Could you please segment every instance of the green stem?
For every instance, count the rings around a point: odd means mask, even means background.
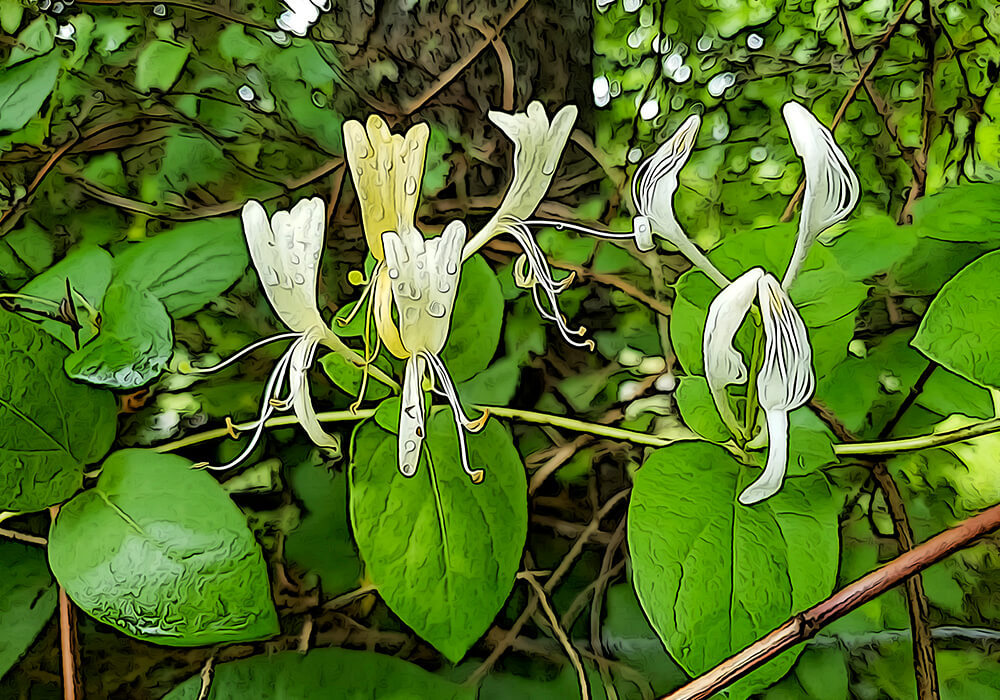
[[[838,456],[867,456],[915,451],[942,446],[1000,432],[1000,417],[954,430],[933,434],[893,440],[834,444],[833,449]],[[563,416],[506,407],[484,406],[475,406],[476,410],[487,411],[494,416],[517,420],[522,422],[560,427],[573,431],[654,447],[665,447],[685,438],[667,438],[617,427],[583,421]],[[158,452],[169,452],[227,436],[230,432],[225,428],[219,428],[192,435],[152,448]],[[376,409],[370,408],[352,412],[348,410],[323,412],[316,415],[321,422],[348,422],[364,420],[373,416]],[[298,422],[295,416],[287,415],[269,419],[264,425],[268,428],[293,425]],[[235,426],[236,430],[246,430],[254,424],[249,423]]]
[[[915,451],[947,445],[990,434],[1000,432],[1000,418],[995,418],[990,420],[949,431],[927,435],[885,441],[848,443],[834,445],[834,452],[840,456],[893,454],[903,452]]]

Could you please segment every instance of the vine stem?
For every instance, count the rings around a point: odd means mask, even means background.
[[[844,588],[820,603],[793,617],[765,636],[661,700],[703,700],[724,689],[785,651],[811,638],[826,625],[881,595],[904,580],[940,561],[1000,527],[1000,503],[950,529],[946,530]]]
[[[77,659],[78,650],[76,634],[75,616],[73,606],[64,588],[59,584],[58,589],[58,613],[60,637],[60,650],[63,693],[63,700],[80,700],[83,696],[82,689],[77,671],[78,664]],[[50,518],[54,522],[61,507],[57,505],[49,508]]]
[[[540,412],[505,407],[476,405],[475,409],[489,413],[495,416],[530,423],[561,427],[571,431],[610,438],[645,446],[664,447],[684,439],[695,439],[694,433],[689,437],[671,438]],[[840,443],[833,445],[833,452],[839,456],[867,456],[902,453],[943,446],[990,434],[1000,433],[1000,418],[995,418],[958,429],[927,435],[885,441]],[[231,435],[227,428],[219,428],[191,435],[153,448],[156,452],[169,452]],[[364,420],[376,414],[374,408],[355,411],[346,410],[317,413],[317,419],[322,422],[347,422]],[[298,422],[295,416],[287,415],[269,419],[264,423],[267,428],[293,425]],[[239,431],[253,427],[253,422],[233,426]]]

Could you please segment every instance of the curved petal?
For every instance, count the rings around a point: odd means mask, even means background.
[[[649,218],[654,232],[679,247],[678,240],[687,238],[676,219],[673,208],[673,197],[678,186],[678,176],[691,154],[701,121],[699,115],[692,115],[685,120],[672,136],[636,169],[632,181],[632,198],[638,214]]]
[[[782,486],[787,467],[788,455],[788,423],[787,412],[780,410],[771,410],[765,412],[768,435],[768,456],[763,474],[742,492],[738,498],[739,502],[744,505],[751,505],[762,501],[776,494]]]
[[[566,105],[557,112],[550,123],[541,102],[534,101],[522,112],[512,114],[491,110],[488,116],[514,144],[514,175],[503,200],[492,218],[466,245],[463,252],[463,259],[467,259],[487,242],[502,232],[504,218],[526,219],[531,216],[547,192],[577,117],[577,108],[573,105]]]
[[[398,464],[400,471],[404,476],[411,477],[416,473],[419,462],[421,448],[425,434],[425,408],[422,384],[426,368],[426,362],[420,355],[414,355],[406,362],[401,399],[401,409],[398,434]]]
[[[320,5],[310,0],[281,0],[288,9],[280,15],[276,22],[279,28],[292,33],[300,37],[306,36],[310,27],[317,21],[321,10],[329,9],[329,6]]]
[[[378,260],[383,260],[382,237],[383,232],[414,226],[416,209],[422,181],[429,131],[427,124],[419,123],[410,128],[405,135],[391,133],[388,126],[380,116],[371,115],[365,127],[355,120],[349,120],[343,125],[345,155],[359,200],[366,239],[373,256]]]
[[[758,292],[757,285],[765,272],[760,268],[753,268],[742,275],[721,291],[715,298],[709,307],[703,339],[703,355],[706,379],[710,387],[721,389],[730,384],[741,384],[747,381],[747,368],[742,356],[733,346],[735,335],[745,319]]]
[[[323,325],[316,301],[319,259],[322,248],[325,223],[325,208],[321,198],[302,199],[289,211],[277,211],[269,223],[263,206],[258,201],[248,201],[242,211],[243,226],[252,260],[266,294],[272,306],[285,325],[293,331],[304,332],[310,327]]]
[[[396,357],[402,359],[408,358],[410,354],[403,344],[399,331],[392,316],[393,295],[391,288],[392,281],[388,275],[388,268],[383,265],[376,271],[375,284],[371,300],[373,316],[378,337],[388,350]]]
[[[307,333],[290,348],[290,360],[288,381],[290,390],[291,404],[296,417],[311,439],[317,446],[339,450],[340,446],[339,438],[324,431],[317,417],[312,403],[307,374],[313,363],[317,346],[323,332],[321,328]]]
[[[788,288],[800,270],[810,246],[823,231],[847,216],[857,203],[860,190],[858,178],[851,168],[844,153],[835,141],[831,132],[816,119],[808,109],[795,102],[788,102],[783,107],[783,113],[795,151],[803,161],[805,173],[805,188],[798,228],[798,237],[792,258],[783,280],[783,287]]]
[[[815,387],[815,376],[812,365],[812,354],[807,330],[803,321],[787,294],[773,276],[766,274],[758,280],[758,295],[762,316],[765,340],[763,361],[757,377],[758,396],[761,405],[766,411],[773,410],[789,411],[804,405],[812,395]]]

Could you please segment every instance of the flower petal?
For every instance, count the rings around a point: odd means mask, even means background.
[[[312,402],[307,373],[313,363],[317,346],[325,329],[314,329],[295,342],[290,351],[290,361],[288,381],[290,390],[291,404],[296,417],[316,446],[340,449],[340,439],[324,431],[316,415]]]
[[[789,411],[804,405],[812,395],[815,388],[815,376],[812,365],[812,354],[807,330],[803,321],[787,294],[772,275],[766,274],[758,280],[758,297],[762,315],[765,340],[763,361],[757,377],[758,396],[761,405],[766,411],[773,410]]]
[[[411,477],[416,473],[425,432],[425,408],[422,384],[426,369],[426,361],[417,354],[406,361],[402,391],[398,438],[398,463],[400,471],[404,476]]]
[[[751,505],[762,501],[776,494],[782,486],[787,468],[788,454],[788,421],[787,412],[780,410],[770,410],[765,412],[768,435],[768,456],[763,474],[740,494],[738,501],[744,505]]]
[[[654,232],[680,248],[680,240],[688,240],[676,219],[673,208],[673,197],[678,186],[678,176],[691,154],[701,121],[699,115],[692,115],[686,119],[673,135],[636,169],[632,181],[632,193],[633,203],[639,215],[647,217]]]
[[[277,211],[269,223],[265,210],[259,202],[251,200],[243,207],[242,215],[244,230],[253,263],[272,307],[287,327],[294,331],[303,332],[312,326],[323,325],[316,301],[318,265],[323,243],[325,220],[325,207],[321,198],[302,199],[289,211]]]
[[[847,216],[857,203],[860,190],[858,178],[851,168],[844,153],[835,141],[831,132],[816,119],[808,109],[795,102],[787,102],[782,109],[795,151],[803,161],[805,173],[805,189],[799,221],[798,237],[791,261],[783,281],[783,287],[788,288],[800,270],[810,246],[823,231]]]
[[[359,200],[366,239],[373,255],[378,261],[383,259],[381,236],[385,232],[414,226],[416,209],[422,181],[429,129],[425,123],[414,125],[404,135],[391,133],[387,124],[378,115],[371,115],[365,127],[353,119],[343,125],[345,155]]]
[[[577,116],[577,108],[573,105],[566,105],[557,112],[550,123],[540,102],[534,101],[528,105],[526,111],[512,114],[491,110],[488,116],[507,136],[514,144],[514,175],[503,200],[492,218],[465,246],[463,256],[465,260],[486,243],[504,230],[503,220],[508,218],[525,219],[530,217],[544,197],[549,187]]]
[[[717,294],[709,307],[703,339],[703,355],[706,379],[712,390],[720,390],[730,384],[741,384],[747,381],[747,368],[742,356],[733,346],[735,335],[745,319],[758,292],[758,282],[765,273],[761,268],[753,268],[742,275]]]

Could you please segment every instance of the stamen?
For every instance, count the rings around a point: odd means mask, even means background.
[[[346,317],[334,319],[340,327],[346,327],[355,317],[368,300],[372,293],[374,288],[374,281],[377,275],[377,267],[371,278],[366,282],[365,287],[361,295]]]
[[[484,413],[482,417],[476,421],[471,421],[464,413],[454,385],[446,368],[440,358],[430,353],[420,354],[427,362],[431,377],[441,386],[441,390],[434,388],[435,392],[446,396],[452,409],[460,448],[460,458],[463,469],[473,483],[478,484],[482,483],[485,477],[485,471],[481,469],[472,469],[469,465],[469,459],[465,431],[476,432],[483,426],[477,424],[488,419],[488,413]],[[476,426],[475,429],[469,429],[470,424]]]
[[[551,227],[557,230],[570,230],[602,238],[611,239],[622,239],[626,240],[635,238],[633,232],[616,232],[597,229],[578,224],[553,220],[537,219],[521,220],[520,222],[528,226],[538,226]]]
[[[287,332],[268,337],[254,343],[248,346],[226,360],[212,366],[203,368],[188,367],[181,371],[185,374],[204,374],[216,372],[236,362],[257,349],[265,345],[282,340],[286,340],[296,338],[302,335],[296,332]]]
[[[239,438],[240,431],[233,422],[230,416],[226,416],[225,420],[226,424],[226,430],[227,434],[231,439],[236,440]]]

